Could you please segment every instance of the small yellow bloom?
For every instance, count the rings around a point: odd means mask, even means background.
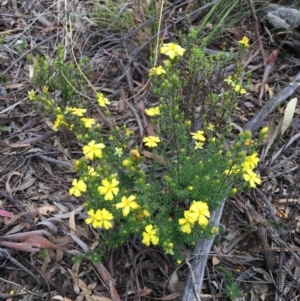
[[[184,213],[184,218],[180,218],[179,221],[179,225],[181,225],[180,229],[181,229],[182,232],[187,233],[191,233],[191,229],[196,221],[197,221],[197,214],[188,210],[185,210]]]
[[[143,214],[145,218],[146,216],[146,218],[150,216],[150,214],[147,210],[143,210]]]
[[[204,131],[198,130],[200,131],[198,131],[195,133],[189,133],[191,134],[193,139],[198,141],[202,141],[202,142],[206,140],[206,138],[204,136]]]
[[[197,214],[198,224],[201,226],[206,226],[208,223],[208,219],[210,216],[209,208],[208,207],[207,203],[200,201],[193,201],[192,205],[190,207],[190,211]]]
[[[105,106],[110,104],[110,101],[102,94],[104,93],[97,93],[96,96],[97,101],[99,105],[99,106],[104,107],[105,107]]]
[[[204,144],[203,142],[197,141],[195,143],[195,149],[194,147],[195,151],[197,149],[202,149]]]
[[[82,117],[84,113],[86,113],[87,110],[85,109],[69,107],[66,107],[66,112],[71,112],[72,115],[75,115],[79,117]]]
[[[95,125],[96,122],[95,119],[91,118],[82,118],[80,119],[83,124],[85,128],[91,129],[93,125]]]
[[[134,134],[134,131],[130,130],[131,129],[126,128],[125,133],[125,137],[128,138]]]
[[[163,68],[162,66],[157,66],[159,67],[155,67],[151,68],[149,74],[150,76],[155,75],[159,75],[166,74],[166,72]]]
[[[230,85],[234,84],[232,78],[232,76],[230,75],[226,78],[228,79],[223,80],[226,82]]]
[[[141,156],[138,150],[134,149],[130,151],[130,153],[135,159],[139,159]]]
[[[36,100],[35,99],[36,95],[34,90],[33,89],[28,92],[28,97],[30,101]]]
[[[94,177],[92,176],[97,176],[97,173],[93,167],[89,166],[88,169],[87,174],[89,175],[87,176]]]
[[[87,187],[84,181],[80,179],[81,180],[74,179],[72,183],[72,186],[70,190],[69,189],[69,194],[72,195],[76,195],[74,196],[79,197],[81,194],[81,192],[85,192]]]
[[[128,167],[132,166],[133,163],[131,159],[129,158],[130,159],[125,159],[122,161],[122,165],[126,167]]]
[[[122,148],[115,148],[115,152],[114,155],[118,155],[116,156],[121,157],[123,153],[123,152]]]
[[[105,209],[100,210],[99,208],[95,213],[93,209],[90,209],[88,212],[88,216],[85,221],[87,224],[91,224],[92,222],[92,226],[95,228],[103,228],[108,229],[112,228],[112,224],[111,220],[113,219],[113,215],[109,211],[104,208]]]
[[[159,239],[157,235],[157,229],[154,228],[153,225],[147,225],[145,228],[145,232],[142,233],[143,237],[142,243],[146,245],[147,246],[149,246],[152,241],[153,246],[154,245],[157,245],[159,241]]]
[[[245,167],[245,169],[254,169],[257,165],[259,161],[259,157],[258,159],[257,154],[256,152],[251,155],[246,157],[245,160],[243,167]]]
[[[117,186],[119,185],[119,181],[117,181],[114,177],[111,182],[107,179],[103,179],[101,183],[103,185],[98,187],[98,191],[100,195],[104,195],[104,199],[107,200],[113,200],[115,194],[116,197],[117,193],[118,195],[119,189]]]
[[[160,50],[160,53],[167,55],[171,59],[173,59],[178,56],[183,56],[185,49],[178,45],[174,43],[170,43],[166,44],[163,44]]]
[[[209,123],[207,127],[208,130],[213,131],[215,127],[214,125],[215,124]]]
[[[129,213],[131,209],[138,209],[139,207],[138,203],[135,201],[137,197],[132,195],[127,198],[128,197],[123,196],[120,203],[118,203],[115,205],[117,209],[119,209],[123,208],[123,216],[126,217]]]
[[[249,38],[245,36],[242,38],[243,39],[239,41],[239,44],[245,48],[248,48],[249,46]]]
[[[243,88],[241,88],[239,93],[242,95],[248,94],[247,93],[247,91]]]
[[[157,107],[149,108],[150,109],[145,109],[145,113],[149,116],[153,116],[160,115],[160,108],[158,105]]]
[[[156,147],[160,141],[160,138],[155,136],[147,136],[149,137],[145,137],[143,140],[143,141],[146,145],[147,146],[153,148],[151,147]]]
[[[86,158],[90,160],[92,160],[95,158],[101,158],[102,156],[102,149],[106,147],[105,146],[103,143],[98,143],[97,145],[93,139],[89,144],[83,147],[83,152]]]
[[[65,125],[64,119],[64,115],[60,114],[59,113],[56,117],[56,120],[54,122],[53,129],[54,131],[58,131],[59,127],[63,125],[64,123]]]
[[[43,86],[42,91],[44,94],[47,94],[49,90],[49,87],[47,86]]]
[[[245,181],[248,182],[251,188],[255,188],[256,186],[261,184],[261,180],[260,175],[257,174],[250,170],[247,170],[245,174],[243,176]]]

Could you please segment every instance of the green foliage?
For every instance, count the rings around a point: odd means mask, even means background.
[[[77,90],[81,92],[85,89],[81,74],[74,65],[64,63],[62,47],[58,49],[58,56],[52,64],[40,58],[35,65],[36,75],[34,81],[40,86],[47,84],[37,96],[34,90],[29,92],[29,99],[33,101],[41,101],[46,111],[52,111],[57,102],[52,100],[50,91],[62,90],[59,106],[54,109],[54,131],[65,127],[72,131],[82,145],[83,157],[75,162],[74,166],[78,174],[78,179],[74,179],[69,193],[78,197],[83,195],[86,201],[84,205],[88,215],[86,223],[101,229],[101,240],[103,245],[116,247],[122,245],[132,236],[139,237],[145,245],[160,245],[166,253],[180,258],[180,248],[182,244],[194,245],[200,237],[212,238],[217,232],[217,228],[209,224],[210,212],[216,209],[224,198],[248,187],[254,187],[261,182],[259,175],[252,172],[259,160],[254,152],[256,145],[252,140],[249,132],[232,135],[230,119],[237,105],[237,98],[246,93],[239,80],[241,71],[238,61],[235,73],[224,82],[220,69],[227,59],[219,56],[206,56],[195,43],[196,35],[194,31],[183,41],[185,49],[173,43],[163,45],[160,52],[170,58],[161,65],[150,69],[154,106],[140,113],[147,115],[148,124],[153,126],[153,131],[149,126],[147,135],[139,141],[134,132],[125,125],[115,125],[109,110],[110,101],[101,93],[95,94],[95,101],[106,118],[102,124],[97,124],[95,119],[86,117],[88,112],[92,117],[94,111],[88,111]],[[261,138],[265,138],[265,133],[261,133]]]
[[[131,14],[130,10],[126,9],[127,5],[126,1],[117,1],[117,6],[115,1],[109,0],[105,0],[104,3],[94,3],[90,17],[99,27],[102,30],[107,30],[111,32],[119,33],[126,32],[126,33],[134,28],[134,20]]]
[[[49,93],[44,93],[42,98],[38,99],[43,102],[43,106],[50,112],[58,107],[66,108],[67,104],[73,104],[71,105],[86,107],[87,103],[86,99],[81,96],[86,90],[86,83],[81,72],[75,64],[71,62],[67,62],[65,58],[65,53],[63,47],[59,43],[57,50],[56,58],[52,61],[48,58],[46,58],[38,55],[34,64],[34,75],[33,82],[41,91],[45,86],[49,87],[51,92],[55,95],[55,101]],[[79,63],[79,68],[83,68],[88,63],[82,59]],[[32,57],[28,59],[32,62]]]
[[[26,37],[23,36],[20,41],[19,39],[16,44],[16,48],[19,53],[23,53],[26,46],[27,40],[26,42]]]
[[[224,291],[225,297],[226,297],[233,301],[237,299],[241,295],[241,291],[238,284],[235,281],[233,273],[227,270],[223,266],[219,265],[215,267],[215,271],[216,273],[221,275],[224,282]]]
[[[42,250],[38,252],[37,257],[41,259],[45,259],[48,255],[49,257],[49,254],[47,250]]]

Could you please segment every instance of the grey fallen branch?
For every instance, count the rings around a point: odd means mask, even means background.
[[[184,289],[181,301],[187,301],[198,300],[200,296],[203,280],[205,268],[208,256],[213,243],[214,238],[210,239],[199,239],[194,249],[193,254],[193,258],[191,264],[194,270],[189,272],[186,280]],[[220,222],[225,202],[223,199],[220,206],[212,213],[210,220],[210,224],[214,226],[218,227]]]
[[[279,94],[269,100],[252,119],[248,123],[245,128],[245,130],[249,130],[254,134],[261,127],[264,120],[273,112],[275,108],[283,103],[287,98],[291,96],[300,85],[300,71],[295,77],[294,81],[286,86]]]

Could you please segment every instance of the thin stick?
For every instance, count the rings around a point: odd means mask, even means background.
[[[256,39],[258,43],[259,49],[260,49],[264,64],[266,63],[266,59],[264,50],[260,34],[259,35],[258,19],[253,5],[252,0],[248,0],[251,10],[252,15],[254,22],[254,27]]]

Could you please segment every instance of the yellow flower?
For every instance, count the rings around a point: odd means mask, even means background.
[[[208,207],[207,203],[200,201],[193,201],[192,205],[190,207],[190,211],[197,214],[198,223],[200,226],[204,226],[208,224],[208,219],[210,216],[209,208]]]
[[[257,165],[259,161],[259,157],[258,159],[257,154],[256,152],[251,155],[246,157],[244,163],[242,165],[244,170],[250,169],[254,169]]]
[[[173,59],[178,56],[183,56],[185,49],[178,45],[174,43],[169,43],[167,44],[163,44],[160,50],[160,53],[164,54],[170,57],[170,59]]]
[[[105,106],[110,104],[110,101],[102,94],[104,93],[97,93],[96,96],[97,101],[99,105],[99,106],[104,107],[105,107]]]
[[[143,210],[142,215],[143,213],[144,217],[149,217],[150,215],[150,214],[147,210]]]
[[[87,145],[83,147],[83,152],[86,158],[90,160],[92,160],[95,158],[101,158],[102,156],[102,149],[105,148],[105,145],[102,143],[95,144],[95,141],[93,140]]]
[[[93,209],[90,209],[88,212],[88,216],[85,221],[87,225],[92,223],[92,226],[95,228],[103,228],[108,229],[112,227],[112,223],[111,220],[113,219],[113,215],[109,211],[104,208],[105,209],[99,210],[101,209],[97,209],[96,214]]]
[[[160,138],[155,136],[147,136],[149,137],[145,137],[143,140],[143,142],[147,145],[145,146],[152,147],[156,147],[160,141]]]
[[[125,133],[125,137],[128,138],[134,134],[135,133],[131,130],[127,128],[126,127]]]
[[[115,205],[117,209],[119,209],[123,208],[123,216],[127,216],[129,213],[131,208],[132,209],[138,209],[139,207],[138,203],[134,200],[136,200],[136,197],[132,195],[128,198],[124,196],[122,197],[121,202]]]
[[[204,131],[198,130],[200,131],[198,131],[195,133],[189,133],[191,134],[193,139],[196,140],[201,141],[205,141],[206,139],[203,134],[204,134]]]
[[[243,95],[244,95],[248,92],[243,88],[240,89],[240,94]]]
[[[35,95],[36,97],[35,92],[33,89],[28,92],[28,97],[30,101],[36,100],[35,99]]]
[[[249,46],[249,38],[245,36],[242,38],[243,39],[239,41],[239,44],[245,48],[248,48]]]
[[[157,107],[149,108],[150,109],[145,109],[145,113],[149,116],[153,116],[160,115],[160,108],[158,105]]]
[[[142,243],[146,245],[147,246],[149,246],[152,241],[153,246],[154,245],[157,245],[159,241],[159,238],[157,236],[157,229],[154,229],[153,225],[147,225],[145,228],[145,232],[142,233],[143,237]]]
[[[165,60],[163,61],[165,66],[167,67],[171,65],[171,62],[169,60]]]
[[[180,229],[181,229],[182,232],[187,233],[191,233],[191,229],[194,224],[197,220],[197,214],[188,210],[185,210],[184,213],[184,218],[180,218],[179,221],[179,225],[181,225]]]
[[[202,149],[204,144],[203,142],[197,141],[195,143],[195,149],[194,147],[195,151],[197,149]]]
[[[88,169],[87,173],[88,175],[88,176],[92,177],[97,175],[97,173],[93,167],[89,166]]]
[[[90,209],[87,213],[88,213],[88,217],[85,220],[86,224],[91,224],[92,222],[92,226],[95,228],[97,227],[97,223],[96,214],[98,211],[99,210],[100,212],[99,208],[96,213],[95,213],[94,209]]]
[[[138,150],[134,149],[130,151],[130,153],[135,159],[139,159],[141,156]]]
[[[230,75],[226,78],[228,79],[223,80],[226,82],[230,85],[234,84],[233,79],[232,81],[232,76]]]
[[[47,86],[43,86],[42,91],[44,94],[47,94],[49,90],[49,87]]]
[[[131,159],[132,158],[127,158],[129,159],[125,159],[122,161],[122,165],[126,167],[130,167],[133,163]]]
[[[75,115],[79,117],[82,117],[84,113],[86,113],[87,110],[86,109],[76,108],[70,107],[66,107],[66,112],[71,112],[72,115]]]
[[[162,66],[157,66],[159,67],[155,67],[151,68],[149,74],[150,76],[155,75],[159,75],[166,74],[166,72],[163,68]]]
[[[122,148],[115,148],[115,152],[114,155],[118,155],[116,156],[121,157],[123,153],[123,152]]]
[[[79,119],[81,120],[84,126],[85,127],[89,129],[91,129],[94,124],[95,126],[96,121],[92,118],[83,118]]]
[[[58,131],[59,127],[64,124],[65,124],[64,120],[64,116],[61,114],[59,114],[56,116],[56,120],[54,122],[53,129],[54,131]]]
[[[81,180],[74,179],[72,183],[72,187],[70,188],[69,193],[71,195],[76,195],[74,196],[79,197],[81,194],[81,192],[85,192],[87,187],[84,181],[80,179]]]
[[[250,185],[250,187],[254,188],[258,185],[261,184],[261,180],[260,175],[259,175],[255,173],[251,170],[247,170],[245,174],[243,176],[245,181],[249,183]]]
[[[117,186],[119,185],[119,181],[117,181],[114,177],[110,183],[108,180],[109,179],[103,179],[101,183],[103,185],[98,187],[98,191],[100,195],[104,195],[104,199],[107,200],[113,200],[115,194],[116,197],[117,193],[118,195],[119,189]]]
[[[209,123],[207,127],[208,130],[213,131],[215,127],[214,125],[215,124]]]

